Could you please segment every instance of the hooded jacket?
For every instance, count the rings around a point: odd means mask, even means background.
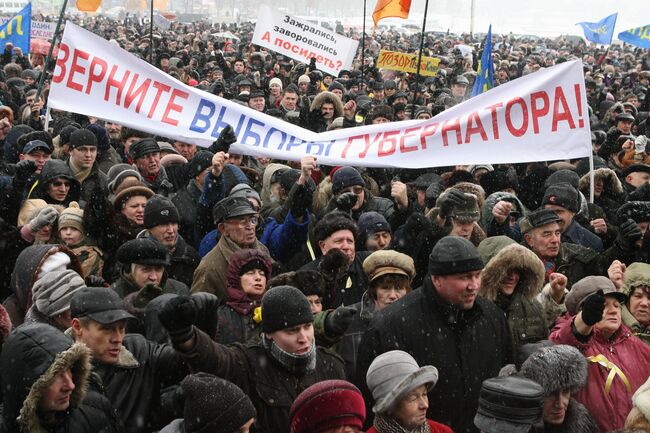
[[[633,335],[628,327],[621,324],[618,330],[608,339],[595,329],[586,342],[579,341],[573,331],[573,322],[576,317],[567,315],[558,320],[549,338],[554,344],[569,344],[579,349],[587,359],[600,356],[607,359],[602,362],[615,364],[625,377],[625,381],[620,374],[616,374],[611,384],[611,388],[606,391],[606,386],[611,369],[602,365],[592,358],[589,363],[587,384],[575,394],[575,398],[584,405],[594,417],[598,425],[600,431],[605,432],[623,428],[626,418],[632,407],[632,396],[639,387],[644,384],[650,374],[650,347]],[[629,390],[625,382],[629,382]]]
[[[11,278],[11,289],[12,293],[3,303],[15,327],[23,323],[26,314],[32,304],[32,288],[45,261],[52,255],[58,252],[62,252],[70,256],[71,264],[67,267],[82,275],[82,270],[78,260],[74,253],[63,245],[45,244],[30,246],[21,252],[16,261]]]
[[[629,266],[625,273],[624,283],[620,290],[622,292],[629,296],[633,291],[633,289],[639,286],[646,286],[650,287],[650,274],[648,271],[648,264],[635,263]],[[648,344],[650,344],[650,326],[644,326],[633,316],[626,305],[622,309],[622,319],[624,324],[629,327],[633,334]]]
[[[40,174],[39,180],[33,184],[27,198],[40,198],[44,200],[49,204],[59,204],[67,207],[71,201],[75,201],[79,202],[81,193],[81,186],[74,176],[66,163],[61,160],[51,159],[45,163]],[[70,183],[70,189],[64,201],[58,202],[51,198],[47,192],[47,184],[58,178],[62,178],[67,179]]]
[[[510,329],[514,354],[524,344],[533,343],[546,338],[548,334],[542,307],[536,299],[544,284],[544,267],[541,261],[533,252],[518,244],[513,244],[504,248],[487,263],[481,274],[481,295],[493,302],[505,312]],[[516,271],[519,275],[519,280],[511,296],[506,296],[501,290],[501,283],[510,271]]]
[[[605,213],[607,222],[617,225],[616,214],[617,210],[621,205],[625,195],[621,182],[614,171],[604,167],[594,170],[594,182],[603,181],[603,191],[599,197],[594,197],[594,203],[601,207]],[[590,175],[588,173],[580,178],[579,185],[579,189],[585,196],[589,196],[590,182]]]
[[[36,324],[22,326],[14,332],[4,345],[0,365],[2,372],[2,385],[4,410],[3,415],[6,428],[9,432],[50,433],[77,432],[120,432],[121,428],[115,411],[105,397],[89,388],[90,363],[91,355],[90,350],[82,343],[73,344],[63,333],[48,325]],[[44,389],[52,383],[57,375],[70,368],[75,387],[70,397],[70,408],[64,412],[56,414],[53,420],[47,420],[39,413],[38,406]]]
[[[512,361],[511,341],[505,316],[501,310],[488,300],[478,296],[470,310],[460,310],[452,306],[440,297],[430,278],[426,278],[422,287],[409,293],[380,312],[363,338],[358,353],[356,382],[366,397],[367,407],[371,407],[372,399],[365,382],[368,367],[379,354],[396,349],[404,350],[411,354],[420,365],[432,365],[437,366],[441,379],[429,393],[429,407],[426,417],[450,426],[457,433],[477,432],[471,415],[477,412],[479,392],[483,380],[497,376],[501,368]]]

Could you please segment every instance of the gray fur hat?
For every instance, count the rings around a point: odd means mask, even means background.
[[[375,402],[373,413],[385,413],[401,400],[406,394],[423,385],[431,384],[427,388],[432,388],[438,381],[438,370],[433,366],[426,366],[420,367],[411,355],[403,351],[394,350],[381,354],[375,358],[368,369],[366,376],[366,382]]]
[[[525,377],[533,380],[540,384],[544,390],[547,396],[559,390],[567,390],[574,392],[578,390],[584,386],[587,380],[587,362],[585,357],[574,347],[567,345],[557,345],[540,349],[529,356],[527,360],[522,364],[520,374]]]

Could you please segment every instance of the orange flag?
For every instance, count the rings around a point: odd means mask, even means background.
[[[409,14],[411,4],[411,0],[378,0],[372,16],[376,27],[377,26],[378,21],[384,18],[390,17],[407,18]]]
[[[90,12],[96,12],[99,7],[101,3],[101,0],[78,0],[77,3],[77,8],[79,11]]]

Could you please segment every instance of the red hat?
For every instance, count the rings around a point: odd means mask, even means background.
[[[349,382],[342,380],[327,380],[313,385],[302,392],[293,403],[290,412],[290,420],[291,433],[319,433],[329,429],[344,426],[352,426],[362,430],[366,413],[364,399],[358,388]]]

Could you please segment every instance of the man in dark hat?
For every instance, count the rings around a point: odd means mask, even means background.
[[[144,184],[156,193],[165,196],[169,196],[175,191],[175,187],[168,178],[165,168],[160,165],[160,147],[154,138],[144,138],[130,145],[129,153],[143,179]]]
[[[480,288],[480,275],[483,263],[477,250],[468,240],[459,237],[447,236],[440,240],[432,250],[429,259],[429,274],[422,287],[409,293],[385,309],[364,336],[360,346],[357,364],[357,384],[365,390],[365,375],[372,361],[380,354],[398,347],[411,354],[420,365],[436,365],[442,379],[429,394],[429,406],[427,417],[452,427],[455,433],[477,432],[468,414],[477,413],[480,385],[483,380],[496,376],[504,365],[510,362],[512,352],[509,328],[502,312],[492,303],[477,296]],[[368,402],[372,400],[369,393],[365,392]]]
[[[180,382],[189,372],[181,356],[169,345],[157,345],[148,341],[140,334],[125,334],[127,321],[135,318],[125,310],[122,299],[115,291],[104,288],[85,288],[75,293],[71,301],[70,307],[72,319],[71,335],[75,341],[84,343],[92,352],[93,370],[100,378],[104,393],[118,413],[125,426],[125,433],[144,433],[161,428],[170,416],[162,414],[159,398],[162,388]]]
[[[260,112],[265,112],[265,104],[266,102],[264,92],[256,89],[252,91],[249,95],[248,106],[253,109]]]
[[[385,104],[385,95],[384,91],[385,89],[383,81],[375,81],[373,85],[372,92],[372,99],[373,105],[380,105]]]
[[[629,194],[631,193],[642,185],[650,183],[650,165],[644,164],[632,164],[626,168],[623,172],[623,186],[626,193]]]
[[[188,244],[179,233],[180,214],[176,206],[168,199],[164,197],[156,195],[147,201],[144,211],[144,226],[148,231],[150,238],[163,245],[168,251],[170,255],[170,263],[167,268],[167,272],[170,278],[180,281],[189,287],[192,283],[193,274],[200,260],[195,249]]]
[[[469,80],[465,76],[461,75],[457,75],[453,80],[451,86],[452,95],[457,104],[465,100],[468,87],[469,87]]]
[[[617,142],[620,136],[625,135],[630,135],[632,130],[632,126],[634,123],[634,116],[626,112],[621,107],[621,112],[615,117],[615,126],[613,126],[608,130],[605,144],[599,149],[599,156],[607,160],[612,159],[612,154],[617,153],[621,148],[617,146]]]
[[[217,244],[200,262],[193,276],[192,292],[207,292],[215,294],[221,299],[226,299],[226,277],[229,259],[235,251],[245,248],[259,249],[270,256],[269,250],[256,238],[256,229],[259,217],[259,210],[254,209],[250,201],[243,197],[226,197],[215,205],[213,209],[213,221],[221,236]]]
[[[169,253],[166,247],[155,240],[143,238],[138,238],[129,241],[120,246],[117,252],[116,258],[121,265],[120,276],[111,287],[120,297],[124,298],[143,289],[147,286],[154,286],[161,293],[189,294],[188,286],[167,276],[166,269],[170,264]]]
[[[90,131],[86,129],[78,129],[70,134],[69,145],[69,155],[68,166],[75,177],[81,185],[80,205],[83,209],[89,201],[93,192],[98,192],[103,197],[108,196],[108,177],[100,170],[96,161],[98,149],[96,136]]]
[[[255,424],[257,431],[274,432],[289,432],[290,408],[300,391],[316,383],[331,379],[343,379],[345,375],[343,362],[339,356],[316,346],[314,336],[313,317],[308,300],[297,288],[289,286],[277,286],[267,291],[262,298],[262,339],[259,343],[224,345],[215,342],[205,333],[192,326],[197,312],[189,298],[179,297],[170,300],[159,314],[159,319],[168,332],[175,348],[181,353],[192,368],[219,376],[241,387],[251,399],[257,413]]]

